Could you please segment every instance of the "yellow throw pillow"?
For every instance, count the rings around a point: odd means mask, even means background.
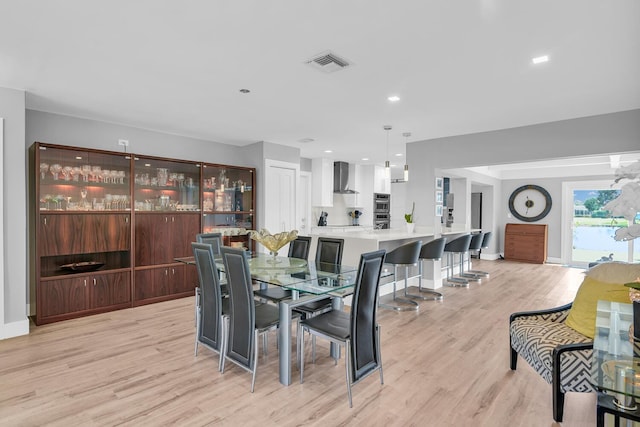
[[[580,333],[590,338],[594,338],[597,304],[597,300],[603,300],[626,303],[630,303],[629,294],[629,288],[620,283],[609,283],[600,281],[586,275],[577,293],[565,323],[568,326]]]

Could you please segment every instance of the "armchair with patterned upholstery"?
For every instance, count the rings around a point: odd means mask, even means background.
[[[509,319],[510,349],[510,368],[515,371],[518,354],[548,383],[552,385],[553,418],[557,422],[561,422],[563,417],[564,397],[566,392],[591,392],[596,390],[591,382],[591,365],[597,301],[604,300],[629,303],[629,289],[623,285],[640,276],[640,264],[633,263],[610,262],[597,265],[587,271],[573,302],[559,307],[543,310],[512,313]]]
[[[555,421],[562,423],[564,403],[564,396],[566,392],[591,392],[595,390],[591,383],[591,361],[593,345],[593,340],[567,326],[565,322],[572,304],[545,310],[514,313],[510,315],[509,325],[510,337],[510,368],[515,371],[517,362],[517,355],[520,354],[526,362],[552,386],[553,417]]]

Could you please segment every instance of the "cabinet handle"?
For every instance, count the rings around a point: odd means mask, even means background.
[[[165,221],[167,224],[168,220],[168,217],[165,217]]]
[[[47,223],[47,217],[42,218],[44,219],[44,224],[46,227]]]
[[[172,268],[172,274],[175,275],[175,268]]]
[[[84,279],[84,284],[85,288],[87,284],[87,280],[85,279]]]
[[[172,217],[172,222],[175,222],[175,217]]]
[[[127,217],[125,217],[125,222],[128,223],[129,222],[129,218]]]
[[[97,283],[96,278],[93,278],[93,284],[95,287]]]
[[[165,269],[165,276],[168,276],[168,269]]]

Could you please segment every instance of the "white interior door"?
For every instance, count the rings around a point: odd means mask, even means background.
[[[265,204],[265,228],[272,233],[277,233],[283,231],[288,231],[296,228],[298,224],[296,213],[297,199],[297,183],[299,179],[299,165],[284,162],[270,161],[265,161],[265,193],[266,197]],[[284,253],[286,247],[281,250]]]

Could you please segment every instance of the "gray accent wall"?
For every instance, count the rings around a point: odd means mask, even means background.
[[[3,176],[3,207],[2,220],[4,259],[0,261],[4,264],[4,274],[1,280],[4,304],[0,312],[4,314],[0,320],[0,339],[28,333],[29,329],[27,314],[27,243],[27,184],[26,180],[27,156],[24,148],[25,128],[25,91],[0,88],[0,117],[4,117],[4,148],[1,172]]]

